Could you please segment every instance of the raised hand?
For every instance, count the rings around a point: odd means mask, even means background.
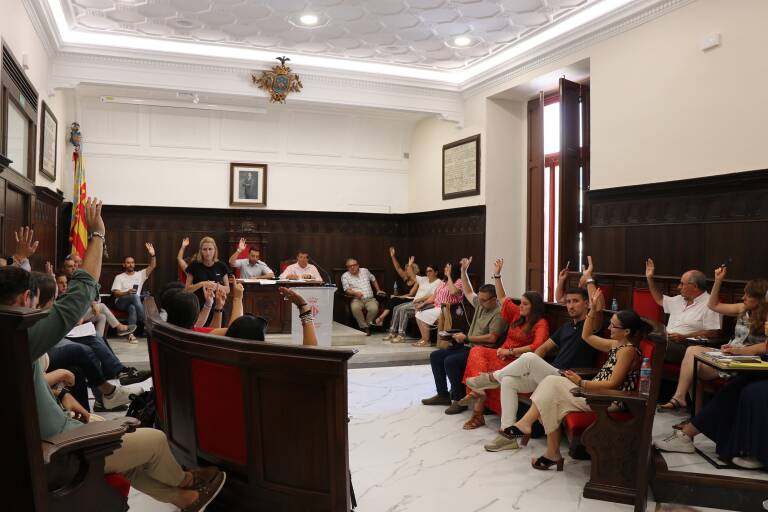
[[[391,258],[395,258],[396,256],[396,252],[394,247],[389,247],[389,253]]]
[[[29,257],[35,253],[39,245],[39,241],[34,241],[34,232],[29,226],[23,226],[16,232],[14,234],[16,242],[16,247],[14,255],[20,261]]]
[[[590,308],[593,312],[598,313],[603,310],[604,304],[604,298],[601,290],[597,289],[590,300]]]
[[[496,275],[500,275],[503,267],[504,262],[504,258],[498,258],[495,260],[494,267],[494,274]]]
[[[46,261],[45,264],[45,273],[55,278],[55,273],[53,265],[48,261]]]
[[[569,270],[570,262],[571,261],[568,261],[563,269],[559,272],[558,276],[558,280],[560,281],[564,281],[567,279]]]
[[[98,232],[105,234],[105,225],[102,216],[102,202],[96,198],[89,198],[86,199],[84,210],[85,208],[85,213],[87,229],[89,233]]]
[[[591,256],[587,256],[588,264],[582,271],[582,275],[587,279],[592,279],[593,277],[593,272],[594,268],[593,266],[592,257]]]
[[[145,246],[150,257],[155,257],[155,251],[154,247],[152,243],[147,242],[146,244],[145,242]]]
[[[451,278],[452,270],[452,265],[451,263],[447,263],[445,266],[444,271],[446,277],[450,282]]]
[[[211,307],[214,301],[214,291],[211,287],[204,286],[203,289],[203,293],[205,300],[206,304],[210,305]]]
[[[243,298],[244,290],[244,286],[239,282],[235,281],[232,283],[233,295],[233,300],[239,300]]]
[[[306,304],[306,302],[302,296],[292,288],[283,287],[279,287],[278,290],[281,295],[287,300],[298,306]]]
[[[724,265],[719,266],[721,267],[716,268],[714,272],[714,276],[716,281],[721,281],[726,277],[727,271],[727,267]]]
[[[244,238],[240,238],[237,249],[237,252],[240,253],[245,250],[246,246],[246,239]]]
[[[472,261],[472,257],[471,256],[467,258],[462,258],[460,262],[462,272],[467,272],[469,267],[470,267]]]
[[[654,277],[655,271],[655,266],[653,261],[650,257],[646,261],[646,265],[645,274],[647,279],[651,279]]]
[[[190,241],[189,237],[185,237],[184,239],[183,237],[181,244],[181,248],[184,249],[189,246],[190,242]]]
[[[222,287],[218,287],[215,292],[215,299],[216,309],[223,309],[226,302],[227,295],[226,293],[226,289]]]
[[[415,256],[410,256],[408,259],[408,263],[406,264],[410,267],[413,266],[413,265],[415,261]]]

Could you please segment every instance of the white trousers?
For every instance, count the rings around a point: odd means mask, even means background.
[[[500,399],[502,408],[501,425],[502,429],[512,426],[517,420],[518,404],[518,393],[532,393],[547,376],[558,375],[558,370],[543,359],[532,352],[523,354],[517,359],[505,367],[493,373],[494,378],[500,383]]]

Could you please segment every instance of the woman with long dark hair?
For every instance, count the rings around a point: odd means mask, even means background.
[[[531,461],[533,468],[544,471],[555,465],[558,471],[562,471],[564,460],[560,453],[561,421],[570,412],[591,410],[584,398],[574,396],[570,391],[575,387],[581,387],[588,390],[613,390],[630,391],[635,389],[637,374],[641,360],[641,354],[638,348],[640,341],[648,329],[648,325],[633,310],[622,310],[613,315],[610,321],[610,340],[594,335],[593,320],[595,315],[602,310],[602,294],[599,289],[591,299],[590,310],[583,325],[582,339],[596,349],[608,353],[608,359],[592,380],[584,379],[575,372],[566,369],[561,375],[548,375],[538,386],[531,397],[532,404],[527,413],[514,425],[504,430],[504,434],[511,438],[522,438],[521,444],[525,446],[528,442],[534,421],[539,421],[544,427],[547,438],[547,448],[545,454]]]
[[[506,294],[500,277],[504,259],[496,259],[494,276],[497,299],[502,302],[501,313],[503,319],[509,326],[506,339],[499,348],[476,346],[471,347],[463,382],[482,373],[492,372],[501,369],[524,353],[534,351],[549,338],[549,325],[544,317],[545,309],[543,298],[538,292],[530,291],[524,293],[518,306]],[[486,396],[484,390],[480,389],[470,389],[469,393],[459,403],[466,406],[474,398],[473,415],[462,427],[467,430],[477,428],[485,424],[483,413]]]

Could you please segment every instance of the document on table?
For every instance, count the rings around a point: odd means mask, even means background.
[[[251,284],[269,285],[273,285],[277,283],[277,281],[272,279],[266,279],[246,278],[236,280],[242,283]]]
[[[86,322],[76,326],[65,336],[68,337],[76,338],[88,336],[93,336],[96,334],[95,325],[91,322]]]
[[[705,352],[705,355],[718,360],[725,362],[761,362],[761,358],[759,356],[751,355],[734,355],[724,354],[719,351],[713,351],[709,352]]]

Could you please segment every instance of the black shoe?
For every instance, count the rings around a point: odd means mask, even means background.
[[[123,386],[137,383],[142,382],[148,379],[151,375],[151,371],[140,371],[133,367],[127,367],[120,372],[117,377]]]
[[[93,412],[120,412],[125,411],[129,408],[127,404],[121,405],[111,409],[105,408],[101,401],[95,400],[93,407]]]
[[[457,401],[453,401],[450,405],[444,412],[445,412],[445,414],[451,415],[458,414],[467,410],[469,408],[466,406],[460,405]]]
[[[430,398],[422,399],[422,404],[427,405],[451,405],[451,400],[449,395],[444,395],[438,394]]]

